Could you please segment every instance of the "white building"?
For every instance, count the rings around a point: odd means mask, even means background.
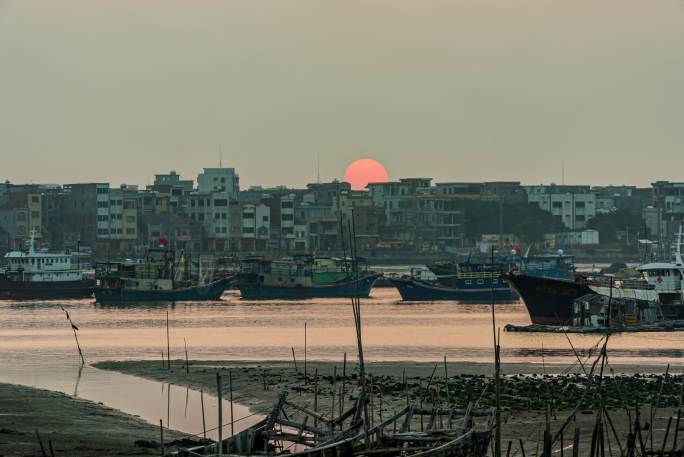
[[[590,186],[571,186],[541,185],[539,186],[525,186],[528,198],[528,203],[536,205],[541,209],[561,218],[562,222],[568,229],[575,230],[584,228],[587,222],[596,216],[596,195],[590,192]]]
[[[208,249],[223,251],[227,246],[227,241],[230,235],[229,202],[228,194],[211,192],[207,193],[195,192],[188,197],[188,206],[185,210],[191,219],[202,224],[209,243]]]
[[[244,239],[253,239],[268,240],[270,237],[270,207],[262,203],[256,205],[252,204],[247,204],[242,207],[241,216],[241,237]]]
[[[597,230],[589,229],[588,230],[565,232],[561,232],[554,234],[555,244],[554,248],[559,248],[581,246],[595,246],[599,244],[599,233]]]
[[[198,193],[207,193],[214,192],[227,194],[229,198],[236,199],[239,191],[239,177],[236,173],[234,168],[204,168],[204,172],[199,174],[197,179]]]

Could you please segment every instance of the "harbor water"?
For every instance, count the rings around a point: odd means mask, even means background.
[[[161,352],[166,350],[166,315],[169,315],[171,359],[184,359],[184,339],[187,343],[190,358],[200,360],[291,360],[293,347],[299,356],[303,356],[305,321],[307,325],[307,357],[319,360],[341,360],[343,353],[355,354],[355,339],[350,301],[342,299],[249,302],[241,300],[238,293],[230,291],[218,302],[112,306],[95,305],[92,300],[24,302],[0,302],[0,381],[21,384],[59,391],[105,404],[158,424],[160,418],[172,428],[188,433],[201,432],[199,393],[177,386],[170,386],[86,366],[79,375],[79,360],[72,332],[61,306],[68,310],[75,324],[79,326],[78,337],[88,363],[107,360],[148,359],[161,365]],[[463,305],[445,302],[403,304],[395,288],[373,289],[372,298],[362,301],[363,337],[366,359],[372,361],[439,361],[445,356],[451,361],[490,362],[492,341],[491,305]],[[684,333],[639,333],[612,336],[609,347],[611,363],[646,366],[679,363],[684,353]],[[502,362],[543,363],[571,363],[576,358],[564,334],[501,333]],[[496,306],[497,327],[507,324],[526,325],[530,323],[523,304]],[[596,335],[568,335],[574,346],[579,351],[591,348],[600,338]],[[209,429],[215,416],[216,400],[205,394]],[[235,413],[239,419],[251,413],[241,406]]]

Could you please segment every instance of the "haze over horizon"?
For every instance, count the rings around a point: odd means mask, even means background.
[[[436,181],[519,180],[529,184],[559,182],[564,161],[566,183],[647,185],[656,180],[683,180],[684,112],[684,3],[680,0],[620,0],[559,2],[552,0],[368,0],[275,2],[246,0],[193,2],[173,0],[99,2],[72,0],[57,2],[0,0],[0,153],[3,157],[0,180],[58,183],[104,181],[145,185],[156,174],[174,170],[191,179],[204,167],[217,166],[221,147],[223,165],[237,168],[242,186],[303,185],[316,180],[316,157],[320,157],[320,180],[340,179],[348,163],[367,156],[384,163],[391,179],[417,176],[434,177]]]

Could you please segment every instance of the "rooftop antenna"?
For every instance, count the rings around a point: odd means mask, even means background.
[[[318,154],[316,155],[317,167],[317,183],[320,184],[320,158]]]
[[[562,160],[562,181],[561,179],[562,185],[565,185],[565,167],[564,160]]]

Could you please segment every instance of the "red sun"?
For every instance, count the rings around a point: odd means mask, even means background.
[[[374,159],[365,158],[354,161],[346,168],[344,175],[344,181],[349,182],[353,190],[364,190],[368,183],[377,182],[386,182],[388,179],[388,174],[384,166]]]

